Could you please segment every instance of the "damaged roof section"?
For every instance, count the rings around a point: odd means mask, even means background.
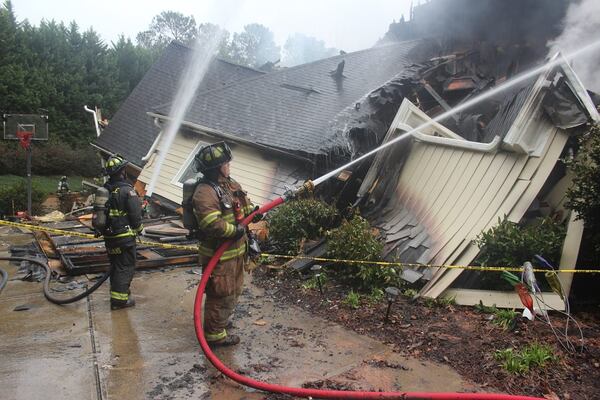
[[[499,106],[493,105],[498,110],[483,130],[482,138],[489,142],[470,141],[434,120],[405,97],[388,131],[384,143],[404,135],[406,139],[401,140],[378,153],[358,192],[364,213],[386,236],[385,255],[387,259],[398,259],[403,262],[436,265],[469,265],[480,251],[473,241],[477,235],[493,226],[506,215],[510,221],[519,222],[539,194],[564,151],[571,132],[566,130],[593,121],[599,121],[598,113],[587,93],[567,63],[562,63],[503,96],[508,96]],[[461,269],[428,268],[405,272],[404,278],[412,282],[420,278],[428,280],[420,294],[430,297],[437,297],[461,274]]]

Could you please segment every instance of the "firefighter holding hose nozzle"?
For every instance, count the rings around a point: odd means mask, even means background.
[[[228,321],[242,291],[243,286],[244,270],[249,271],[254,264],[248,259],[249,244],[245,226],[238,225],[239,221],[254,211],[254,207],[239,183],[230,177],[230,163],[232,156],[229,146],[224,141],[201,147],[195,157],[196,170],[204,175],[201,179],[193,181],[194,186],[191,204],[198,229],[190,229],[199,241],[200,265],[206,265],[219,245],[228,239],[233,242],[221,258],[214,270],[207,285],[206,292],[204,330],[207,341],[212,346],[229,346],[238,344],[240,340],[239,336],[227,333]],[[252,222],[260,220],[263,216],[257,214]]]

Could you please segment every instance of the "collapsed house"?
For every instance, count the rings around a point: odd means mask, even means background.
[[[584,224],[564,208],[565,192],[572,178],[561,168],[559,161],[569,149],[569,137],[578,132],[576,128],[599,120],[598,112],[589,95],[569,65],[557,55],[558,65],[512,90],[487,124],[477,124],[459,134],[435,121],[407,99],[403,101],[387,133],[384,144],[401,136],[407,137],[378,153],[362,183],[358,195],[364,212],[385,235],[385,257],[403,262],[426,265],[470,265],[480,252],[474,241],[478,234],[491,228],[502,218],[518,223],[531,208],[568,220],[568,229],[560,263],[560,268],[572,268],[576,262]],[[413,282],[421,278],[427,281],[419,293],[425,297],[451,296],[460,304],[495,304],[502,307],[519,307],[518,298],[513,294],[450,287],[462,273],[463,269],[431,268],[405,268],[404,279]],[[547,293],[544,299],[554,308],[561,309],[565,306],[557,294]],[[562,284],[568,294],[573,274],[561,274]],[[467,116],[473,116],[474,110],[468,110]],[[458,122],[449,120],[450,126]]]
[[[563,207],[564,194],[571,180],[557,161],[571,149],[569,137],[579,132],[578,127],[599,119],[593,102],[566,62],[443,121],[431,120],[534,65],[544,56],[547,41],[557,34],[568,2],[561,0],[554,7],[539,9],[537,1],[483,2],[473,9],[470,2],[436,0],[415,8],[410,20],[391,25],[383,45],[265,74],[221,61],[213,61],[161,166],[156,162],[166,145],[162,132],[171,120],[171,106],[181,72],[191,50],[173,43],[131,94],[95,145],[106,154],[120,152],[137,167],[139,190],[159,173],[152,196],[173,210],[181,203],[183,181],[195,174],[192,160],[200,146],[227,139],[235,156],[231,174],[246,188],[255,203],[265,203],[286,190],[341,165],[408,131],[409,137],[349,169],[320,187],[320,195],[341,207],[358,206],[385,237],[384,257],[406,263],[442,265],[469,265],[480,251],[472,240],[505,216],[516,223],[532,212],[557,215],[569,225],[560,267],[575,266],[583,224]],[[462,269],[404,268],[403,277],[410,282],[425,281],[421,296],[454,296],[460,304],[484,303],[512,307],[519,301],[512,295],[465,288]],[[548,303],[559,309],[563,306],[556,295],[548,294]],[[567,292],[572,278],[560,274]],[[498,17],[511,23],[496,24]],[[458,16],[469,23],[456,24]],[[440,36],[434,40],[423,40],[429,36]]]

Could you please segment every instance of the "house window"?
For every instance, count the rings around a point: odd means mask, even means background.
[[[171,183],[179,187],[183,187],[183,182],[199,174],[195,171],[194,158],[197,153],[201,147],[210,144],[210,143],[202,141],[198,141],[192,152],[190,153],[184,163],[175,176],[172,180]]]

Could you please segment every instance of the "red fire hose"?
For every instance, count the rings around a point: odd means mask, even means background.
[[[196,295],[194,305],[194,322],[196,335],[203,352],[208,359],[218,370],[231,379],[243,385],[267,392],[280,393],[300,397],[309,398],[307,397],[326,399],[392,399],[415,400],[466,400],[470,399],[493,400],[544,400],[536,397],[483,393],[456,393],[434,392],[369,392],[311,389],[290,387],[258,381],[241,375],[233,371],[223,364],[211,350],[205,338],[202,323],[202,301],[208,280],[214,268],[224,252],[230,246],[231,242],[224,242],[216,251],[214,255],[204,269]],[[248,224],[256,213],[264,214],[271,209],[283,203],[284,199],[280,197],[257,210],[242,221],[243,227]]]

